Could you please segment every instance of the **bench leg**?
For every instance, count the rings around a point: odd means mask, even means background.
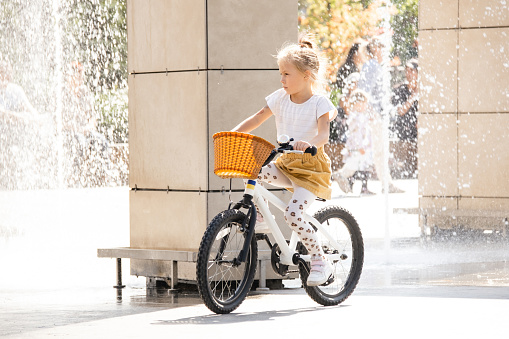
[[[117,285],[112,287],[119,289],[125,288],[125,285],[122,284],[122,271],[121,258],[117,258],[116,272],[117,274]]]
[[[117,285],[113,286],[113,287],[117,289],[117,302],[121,302],[122,300],[122,289],[126,286],[122,284],[122,273],[121,258],[116,258],[117,262],[116,268],[117,278]]]
[[[172,261],[171,264],[171,269],[170,276],[171,282],[170,291],[177,291],[176,287],[178,283],[178,262],[176,261]]]
[[[266,287],[266,260],[259,260],[259,272],[260,276],[259,281],[259,287],[255,290],[260,291],[269,291],[270,289]]]
[[[430,242],[432,235],[431,236],[431,231],[428,225],[427,215],[425,214],[421,214],[419,215],[421,226],[421,240],[424,245],[425,245]]]

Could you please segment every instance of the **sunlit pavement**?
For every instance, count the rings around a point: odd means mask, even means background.
[[[506,312],[509,302],[505,300],[459,298],[455,299],[426,297],[378,297],[354,296],[340,306],[327,308],[318,306],[299,291],[294,294],[286,292],[260,296],[256,295],[248,298],[238,311],[232,314],[219,316],[210,313],[204,306],[200,305],[104,319],[26,332],[18,337],[40,337],[104,338],[138,338],[161,337],[184,338],[220,338],[241,336],[251,338],[262,336],[309,337],[321,336],[342,338],[507,338]]]
[[[124,187],[80,190],[21,192],[0,192],[0,336],[40,338],[45,336],[139,338],[154,335],[215,338],[248,333],[248,337],[272,335],[332,335],[339,337],[354,335],[360,338],[377,335],[397,338],[418,337],[507,338],[506,313],[509,308],[509,252],[507,243],[482,239],[437,243],[427,246],[420,245],[417,216],[389,215],[389,229],[385,227],[386,213],[396,207],[417,207],[418,201],[416,181],[406,180],[396,182],[407,193],[383,196],[376,182],[370,182],[370,189],[379,194],[373,196],[343,195],[335,186],[332,203],[342,205],[351,211],[359,222],[365,239],[366,251],[364,270],[359,285],[353,295],[340,306],[327,308],[317,305],[299,287],[300,281],[287,281],[285,289],[266,292],[254,292],[232,315],[216,316],[203,306],[193,291],[174,295],[164,290],[146,292],[144,278],[129,277],[128,261],[124,260],[124,283],[128,286],[123,290],[122,300],[117,301],[116,292],[112,287],[115,282],[115,261],[96,257],[96,248],[123,246],[129,245],[128,189]],[[391,236],[390,249],[384,239],[386,232]],[[321,208],[319,202],[311,208]]]

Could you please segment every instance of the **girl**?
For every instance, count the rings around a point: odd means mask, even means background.
[[[332,273],[332,267],[325,257],[314,230],[307,222],[303,221],[303,214],[316,198],[331,199],[331,169],[330,160],[322,148],[329,141],[329,123],[334,119],[337,112],[334,106],[327,97],[317,94],[320,83],[319,75],[321,70],[319,57],[312,42],[306,37],[300,39],[299,44],[287,45],[276,55],[283,87],[266,97],[267,105],[235,127],[233,131],[248,133],[258,127],[274,114],[278,136],[284,134],[295,139],[292,143],[294,149],[303,151],[314,144],[318,149],[318,153],[314,157],[309,154],[284,154],[274,162],[262,168],[259,179],[276,186],[288,188],[293,194],[284,214],[286,222],[297,234],[311,256],[311,270],[307,282],[307,286],[317,286],[326,282]]]
[[[333,178],[337,181],[341,189],[346,193],[351,192],[351,187],[348,178],[352,177],[357,171],[364,171],[368,169],[372,163],[372,146],[370,125],[371,121],[374,117],[374,113],[370,107],[368,95],[362,90],[357,89],[350,93],[347,100],[348,110],[348,138],[344,149],[342,150],[344,165],[340,170],[333,174]],[[361,190],[361,194],[374,194],[367,189],[367,179],[363,185]]]

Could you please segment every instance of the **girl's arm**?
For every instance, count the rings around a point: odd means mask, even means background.
[[[330,125],[329,119],[330,113],[321,116],[318,120],[318,134],[314,138],[309,141],[302,141],[302,140],[295,142],[293,146],[295,150],[299,150],[304,151],[309,147],[313,145],[318,148],[323,146],[329,142],[329,123]]]
[[[268,106],[266,106],[245,120],[235,127],[232,131],[236,132],[249,133],[258,127],[269,118],[271,117],[273,113]]]

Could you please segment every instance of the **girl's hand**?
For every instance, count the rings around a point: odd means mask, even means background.
[[[311,147],[311,144],[305,141],[300,140],[300,141],[295,142],[293,146],[294,150],[297,150],[304,151],[309,147]]]

